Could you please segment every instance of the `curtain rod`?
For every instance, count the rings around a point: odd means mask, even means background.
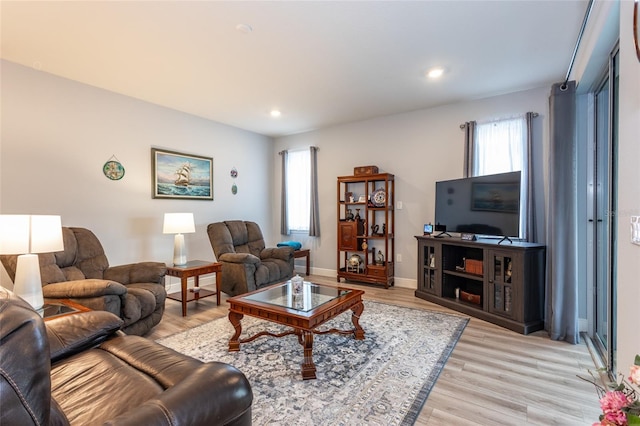
[[[572,55],[568,69],[566,75],[564,82],[560,88],[562,90],[566,90],[570,75],[573,68],[579,47],[586,28],[587,23],[592,10],[594,2],[593,0],[589,0],[589,2],[579,33]]]
[[[319,147],[315,146],[309,146],[309,148],[314,148],[318,151],[319,151]],[[286,151],[288,150],[284,150],[279,152],[278,151],[278,155],[281,155]]]
[[[531,113],[533,117],[538,117],[539,115],[538,113],[534,112],[532,113]],[[465,128],[466,124],[462,124],[459,126],[462,131]]]

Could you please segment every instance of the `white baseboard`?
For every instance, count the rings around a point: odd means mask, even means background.
[[[417,279],[409,279],[405,278],[395,277],[394,280],[394,286],[404,288],[417,289]],[[316,275],[327,277],[337,277],[337,271],[332,269],[311,268],[311,274]],[[305,273],[303,270],[301,274]]]
[[[172,293],[181,291],[181,281],[178,277],[165,276],[165,286],[167,293]],[[394,286],[404,288],[417,289],[417,280],[404,278],[395,277],[394,282]],[[311,268],[310,272],[314,275],[318,275],[326,277],[331,277],[335,278],[337,275],[337,271],[332,269]],[[200,278],[199,283],[200,286],[215,286],[215,274],[211,274]],[[295,265],[295,272],[305,278],[306,266],[304,265]],[[194,285],[193,278],[189,278],[187,287],[191,289]]]

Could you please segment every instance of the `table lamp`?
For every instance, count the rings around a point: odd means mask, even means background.
[[[187,263],[186,247],[185,246],[183,233],[191,233],[195,232],[194,218],[193,213],[165,213],[164,217],[163,234],[176,234],[174,238],[174,251],[173,264],[179,266]]]
[[[64,250],[61,222],[61,216],[45,215],[0,215],[0,254],[18,255],[13,292],[25,300],[36,310],[41,309],[44,304],[40,271],[38,253],[46,253]]]

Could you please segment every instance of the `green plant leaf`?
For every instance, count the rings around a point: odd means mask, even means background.
[[[636,415],[632,414],[629,414],[627,415],[628,425],[640,425],[640,417]]]
[[[640,366],[640,355],[637,354],[635,357],[634,364],[635,365]]]

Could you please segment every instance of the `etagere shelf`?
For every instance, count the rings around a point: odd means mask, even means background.
[[[337,177],[337,233],[338,237],[337,258],[337,282],[341,279],[382,285],[386,288],[394,284],[394,232],[395,228],[394,205],[395,183],[393,174],[385,173]]]

